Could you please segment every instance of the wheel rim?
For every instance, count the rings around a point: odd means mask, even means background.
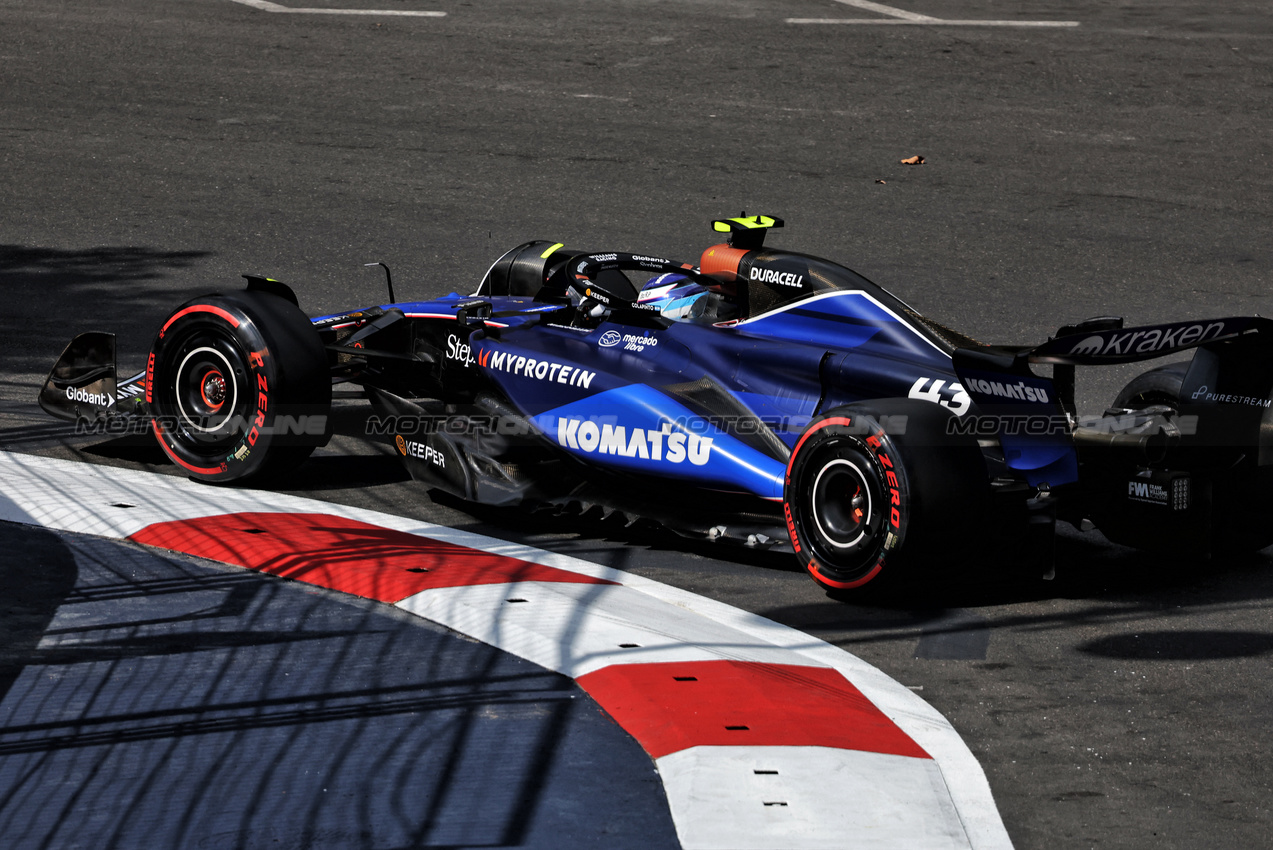
[[[239,442],[246,430],[251,399],[245,388],[248,369],[246,356],[232,334],[218,327],[206,323],[188,329],[184,335],[174,340],[170,353],[163,357],[168,367],[155,375],[158,383],[156,412],[163,420],[160,425],[172,449],[188,453],[191,458],[212,459],[222,455]]]
[[[796,480],[801,481],[797,524],[801,530],[800,537],[820,572],[837,581],[855,581],[877,569],[884,542],[884,532],[889,512],[889,502],[879,469],[869,449],[854,437],[835,435],[808,452]]]
[[[229,421],[237,406],[238,394],[238,383],[235,379],[233,366],[226,353],[210,345],[202,345],[187,352],[178,367],[174,380],[177,407],[183,426],[203,435],[223,435],[228,432]]]
[[[864,473],[855,462],[845,459],[834,459],[820,469],[813,484],[811,498],[812,515],[820,535],[828,545],[838,550],[850,550],[861,544],[871,531],[871,524],[874,514],[874,501]]]

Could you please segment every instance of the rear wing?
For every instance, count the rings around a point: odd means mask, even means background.
[[[1028,362],[1068,365],[1109,365],[1147,360],[1252,333],[1268,333],[1273,331],[1273,320],[1255,316],[1192,321],[1126,328],[1122,327],[1121,319],[1109,318],[1090,320],[1075,326],[1063,327],[1056,338],[1026,352]]]
[[[1078,480],[1076,442],[1092,436],[1074,423],[1075,367],[1111,365],[1143,361],[1197,348],[1216,352],[1187,374],[1185,391],[1198,387],[1212,393],[1268,398],[1271,390],[1267,355],[1273,352],[1273,320],[1252,316],[1187,321],[1125,328],[1118,317],[1104,317],[1061,328],[1056,337],[1038,346],[957,348],[952,360],[961,385],[977,405],[980,420],[967,426],[982,437],[999,437],[1008,466],[1024,473],[1031,484],[1061,485]],[[1033,364],[1051,364],[1054,370],[1051,379],[1037,375],[1029,368]],[[1221,352],[1222,344],[1242,339],[1251,340],[1237,352]],[[1252,350],[1261,362],[1258,368],[1250,361]]]

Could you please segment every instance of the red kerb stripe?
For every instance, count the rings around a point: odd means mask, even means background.
[[[248,568],[384,602],[397,602],[426,589],[523,581],[617,584],[609,581],[331,515],[260,512],[231,514],[152,524],[129,537],[136,542]]]
[[[612,665],[581,676],[576,681],[655,758],[696,746],[820,746],[930,759],[929,755],[837,671],[830,668],[723,660]]]

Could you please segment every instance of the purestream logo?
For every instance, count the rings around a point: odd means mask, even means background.
[[[564,447],[588,453],[599,453],[678,464],[688,461],[694,466],[705,466],[710,459],[714,438],[674,431],[672,422],[664,423],[659,430],[638,428],[632,428],[630,434],[625,426],[574,418],[558,418],[557,443]]]
[[[1273,399],[1227,393],[1220,393],[1210,392],[1208,386],[1204,385],[1191,394],[1191,399],[1195,401],[1241,405],[1268,408],[1273,406]]]

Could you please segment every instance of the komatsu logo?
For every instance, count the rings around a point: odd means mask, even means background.
[[[1177,347],[1194,345],[1225,335],[1225,322],[1212,322],[1205,325],[1201,323],[1175,325],[1120,333],[1114,332],[1107,335],[1092,335],[1080,341],[1070,351],[1070,355],[1097,355],[1101,356],[1143,354],[1169,350]]]
[[[90,404],[104,407],[108,407],[115,402],[110,395],[103,393],[99,394],[95,393],[90,393],[85,390],[72,387],[68,387],[65,392],[68,400]]]
[[[1050,400],[1047,390],[1041,387],[1028,385],[1023,380],[1015,383],[983,380],[972,378],[965,378],[962,383],[966,388],[983,395],[1029,402],[1046,403]]]
[[[762,269],[753,267],[750,272],[750,280],[783,285],[793,287],[800,287],[804,276],[789,272],[781,272],[771,269]]]
[[[558,419],[557,441],[561,446],[589,453],[601,453],[678,464],[688,461],[694,466],[703,466],[709,462],[714,438],[674,431],[671,423],[665,423],[659,430],[638,428],[632,428],[630,434],[625,426],[564,417]]]

